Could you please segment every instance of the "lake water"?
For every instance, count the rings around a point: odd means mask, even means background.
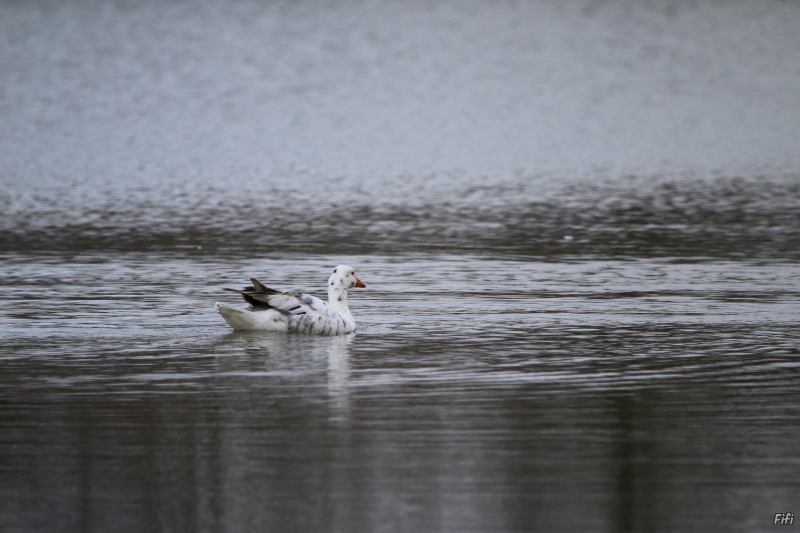
[[[726,531],[773,531],[775,513],[800,512],[800,67],[800,5],[789,2],[611,2],[123,2],[1,3],[0,15],[0,531],[31,531]],[[277,289],[301,289],[322,296],[332,267],[350,263],[368,287],[349,295],[358,331],[338,338],[232,331],[213,310],[213,302],[239,303],[224,287],[241,287],[252,276]]]

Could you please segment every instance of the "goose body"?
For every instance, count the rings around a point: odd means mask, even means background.
[[[250,304],[250,308],[239,308],[216,302],[215,308],[230,326],[237,330],[261,330],[304,333],[319,335],[342,335],[355,331],[356,323],[348,307],[347,298],[347,289],[367,286],[357,278],[353,269],[345,264],[335,268],[328,281],[328,302],[303,292],[281,292],[265,286],[252,277],[252,285],[241,290],[227,289],[240,293],[246,302]]]

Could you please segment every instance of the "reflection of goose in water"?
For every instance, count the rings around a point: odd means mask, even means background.
[[[221,338],[217,348],[218,353],[228,355],[217,359],[217,375],[233,374],[261,379],[271,377],[279,379],[286,383],[296,383],[327,391],[330,421],[338,423],[346,422],[350,417],[350,392],[352,344],[356,333],[332,337],[286,335],[267,332],[231,332]]]
[[[347,290],[356,287],[363,288],[367,286],[357,278],[353,269],[346,265],[340,265],[334,269],[328,281],[328,303],[308,294],[297,292],[280,292],[265,286],[251,277],[252,285],[241,290],[227,289],[239,292],[250,305],[249,309],[235,308],[222,303],[215,303],[215,310],[220,313],[229,325],[238,330],[263,330],[306,333],[318,335],[342,335],[352,332],[357,326],[348,306],[347,299]]]
[[[351,344],[356,335],[348,335],[334,338],[328,348],[328,389],[329,407],[331,412],[330,420],[343,421],[348,420],[350,411],[349,392],[349,384],[351,372],[350,366]]]
[[[217,353],[226,355],[219,360],[229,370],[252,372],[262,375],[266,374],[290,377],[314,381],[323,387],[331,371],[341,371],[346,375],[349,371],[350,346],[356,333],[332,337],[296,335],[288,335],[270,332],[241,331],[232,331],[220,337],[217,346]]]

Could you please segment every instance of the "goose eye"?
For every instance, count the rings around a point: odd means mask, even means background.
[[[333,273],[336,273],[338,269],[334,269]]]

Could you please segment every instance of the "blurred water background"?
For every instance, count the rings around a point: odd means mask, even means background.
[[[791,1],[349,1],[44,1],[0,2],[0,486],[1,531],[754,531],[771,530],[775,513],[800,512],[800,362],[800,3]],[[342,338],[232,332],[212,308],[215,301],[237,302],[223,287],[244,285],[251,275],[278,289],[298,288],[322,295],[332,267],[350,263],[369,287],[350,296],[359,330]]]

